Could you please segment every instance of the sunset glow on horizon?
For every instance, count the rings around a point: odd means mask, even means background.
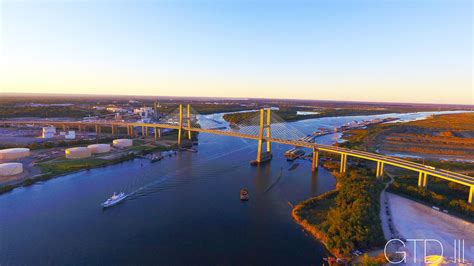
[[[278,98],[459,104],[474,104],[472,37],[472,1],[450,1],[261,1],[84,1],[7,1],[0,2],[0,92],[182,96],[262,98]]]

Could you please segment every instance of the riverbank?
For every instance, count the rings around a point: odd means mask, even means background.
[[[56,158],[49,160],[33,163],[34,167],[38,168],[41,172],[41,174],[36,175],[17,180],[17,182],[11,182],[0,187],[0,195],[11,191],[16,188],[30,186],[38,182],[46,181],[58,177],[85,170],[109,166],[137,158],[139,158],[144,155],[156,152],[168,151],[177,147],[170,145],[172,146],[151,145],[142,140],[135,140],[133,147],[114,153],[109,153],[97,155],[93,155],[92,157],[80,159],[67,159],[63,157]]]
[[[384,187],[383,183],[369,176],[365,171],[352,171],[344,175],[336,175],[338,182],[336,190],[329,191],[317,197],[306,200],[296,205],[293,209],[291,215],[296,222],[317,239],[335,256],[345,259],[351,259],[351,253],[355,250],[363,250],[365,251],[380,247],[385,243],[381,222],[379,214],[380,210],[380,194]]]
[[[335,249],[331,249],[327,244],[327,236],[322,230],[321,225],[325,220],[328,212],[331,207],[335,206],[335,199],[338,193],[338,190],[332,190],[321,195],[304,201],[294,206],[291,213],[292,218],[306,231],[308,232],[315,238],[324,245],[327,250],[333,255],[339,257],[343,256]]]

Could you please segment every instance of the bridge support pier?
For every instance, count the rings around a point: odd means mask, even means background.
[[[318,166],[319,157],[319,153],[317,148],[313,148],[312,165],[312,172],[315,172],[317,170]]]
[[[157,127],[154,127],[154,134],[155,140],[159,140],[157,139],[161,138],[161,129]]]
[[[470,189],[468,201],[469,203],[474,204],[473,202],[474,192],[474,186],[470,186]]]
[[[129,128],[129,134],[132,138],[134,135],[134,128],[135,127],[131,126]]]
[[[115,135],[116,133],[116,129],[114,125],[111,125],[111,131],[112,135]]]
[[[340,171],[340,173],[345,173],[347,169],[347,154],[341,153]]]
[[[428,177],[427,173],[423,172],[419,172],[418,185],[420,187],[426,187],[427,185],[427,181]]]
[[[376,177],[379,178],[383,176],[384,172],[384,163],[381,161],[377,161]]]

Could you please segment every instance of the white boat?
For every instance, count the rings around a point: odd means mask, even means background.
[[[114,191],[114,193],[111,197],[101,204],[103,207],[104,208],[110,207],[117,204],[126,198],[128,196],[123,192],[119,193],[118,196]]]

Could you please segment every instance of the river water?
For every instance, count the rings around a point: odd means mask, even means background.
[[[152,264],[157,265],[198,264],[319,265],[326,253],[322,245],[307,235],[290,217],[291,205],[334,188],[336,182],[329,172],[321,168],[312,175],[309,161],[287,162],[282,154],[289,146],[272,144],[273,159],[270,163],[260,167],[251,167],[248,162],[256,157],[256,141],[200,133],[198,153],[183,152],[154,164],[141,158],[111,166],[75,173],[14,191],[0,196],[0,265],[129,264]],[[289,123],[294,127],[308,134],[320,127],[334,127],[355,120],[389,117],[399,117],[406,121],[423,118],[433,113],[420,113],[312,119]],[[124,202],[110,209],[102,210],[100,204],[115,191],[124,191],[132,194]],[[340,135],[334,134],[318,138],[316,142],[328,144],[338,140]],[[239,199],[239,190],[244,187],[249,189],[250,201],[242,203]],[[222,114],[199,117],[221,121]]]

